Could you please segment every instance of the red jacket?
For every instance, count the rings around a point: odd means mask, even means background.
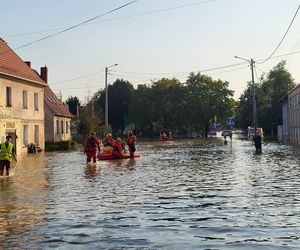
[[[98,139],[93,137],[90,137],[86,139],[84,145],[84,151],[87,152],[92,151],[96,151],[98,147],[99,152],[100,150],[100,143]]]
[[[126,142],[127,145],[134,144],[136,140],[136,136],[134,135],[128,135]]]

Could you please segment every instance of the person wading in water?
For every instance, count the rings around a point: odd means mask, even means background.
[[[4,172],[4,168],[6,168],[6,175],[9,176],[10,164],[13,158],[17,163],[17,161],[14,146],[11,142],[12,137],[9,134],[7,137],[6,135],[6,140],[4,143],[0,144],[0,176],[3,176]]]
[[[84,153],[86,154],[87,158],[87,163],[90,163],[93,158],[93,160],[94,164],[96,161],[96,156],[97,148],[100,153],[100,144],[99,140],[96,136],[96,133],[94,132],[92,132],[90,137],[86,139],[85,143],[84,144]]]

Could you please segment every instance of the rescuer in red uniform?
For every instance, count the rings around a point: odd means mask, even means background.
[[[84,153],[86,154],[87,158],[87,163],[90,163],[92,159],[93,159],[94,164],[96,161],[96,156],[97,148],[100,153],[100,142],[98,138],[96,137],[96,133],[94,132],[92,132],[90,137],[85,140],[84,147]]]
[[[136,151],[135,144],[136,140],[136,136],[131,133],[133,132],[129,131],[128,136],[126,142],[127,146],[128,145],[130,153],[130,157],[133,158],[134,158],[134,152]]]

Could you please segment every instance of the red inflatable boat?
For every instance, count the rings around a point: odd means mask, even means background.
[[[99,152],[97,156],[98,160],[120,160],[113,157],[111,152],[101,152],[100,154]],[[130,158],[130,153],[125,153],[127,154],[124,154],[122,159],[126,159]],[[134,158],[139,158],[141,155],[139,153],[135,153],[134,156]]]

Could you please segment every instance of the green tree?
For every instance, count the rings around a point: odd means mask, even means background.
[[[133,85],[129,82],[122,79],[117,79],[113,84],[108,86],[108,121],[111,126],[114,133],[118,132],[119,130],[123,131],[124,127],[124,120],[128,114],[128,109],[130,102],[131,96],[134,90]],[[97,116],[102,118],[101,121],[102,126],[105,119],[105,90],[100,90],[95,93],[91,100],[94,105],[94,109]]]
[[[261,118],[260,121],[263,127],[267,134],[271,134],[272,135],[277,134],[277,126],[282,124],[282,106],[280,101],[282,97],[284,97],[288,92],[290,90],[296,85],[291,75],[286,68],[286,61],[282,61],[276,65],[267,75],[265,79],[263,79],[261,86],[261,91],[264,98],[264,114]]]
[[[69,111],[74,115],[77,115],[79,111],[79,108],[81,105],[79,100],[78,97],[74,96],[75,97],[71,96],[66,100],[66,104],[67,103],[69,107]]]
[[[195,130],[203,129],[206,137],[209,129],[209,125],[214,119],[216,117],[220,120],[224,120],[233,115],[234,113],[234,108],[233,91],[228,89],[229,82],[218,80],[214,80],[210,77],[205,75],[191,73],[186,82],[186,84],[188,91],[188,99],[187,99],[190,124],[192,125]]]
[[[133,94],[132,94],[129,106],[128,115],[128,123],[134,123],[137,129],[141,131],[145,130],[153,120],[152,101],[150,94],[151,90],[152,89],[145,84],[141,84],[139,85],[138,85],[136,90],[134,90]]]
[[[257,126],[264,128],[265,134],[272,135],[277,134],[277,126],[282,124],[282,107],[280,102],[281,98],[285,96],[289,90],[293,88],[295,85],[294,79],[292,77],[285,67],[286,63],[282,61],[275,66],[266,76],[261,76],[260,82],[256,84],[256,96],[257,118]],[[252,96],[253,90],[251,84],[248,84],[247,88],[241,96],[237,111],[238,123],[241,128],[246,128],[249,126],[253,126],[253,107]]]
[[[249,125],[250,126],[254,126],[253,123],[253,93],[253,88],[252,84],[248,83],[247,87],[242,94],[239,99],[239,101],[236,114],[236,118],[237,122],[236,126],[241,128],[243,129],[247,129]]]
[[[113,132],[117,132],[119,130],[123,131],[124,129],[124,122],[125,124],[124,118],[128,116],[128,108],[130,103],[130,99],[134,89],[132,84],[122,79],[118,79],[108,88],[108,92],[109,100],[108,98],[109,106],[109,123],[111,124]]]

